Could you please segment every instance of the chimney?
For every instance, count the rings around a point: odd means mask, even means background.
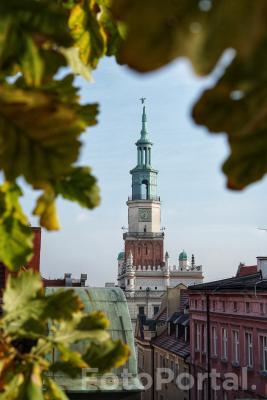
[[[257,257],[257,271],[261,271],[263,280],[264,279],[267,279],[267,257],[265,256],[261,256]]]
[[[65,286],[68,287],[72,287],[72,274],[70,273],[66,273],[64,274]]]

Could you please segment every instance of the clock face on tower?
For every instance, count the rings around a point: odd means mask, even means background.
[[[147,208],[139,208],[139,221],[142,222],[151,222],[151,209]]]

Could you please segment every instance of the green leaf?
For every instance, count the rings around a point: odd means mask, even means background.
[[[21,66],[23,75],[26,83],[30,86],[37,86],[41,84],[42,79],[44,71],[44,64],[38,49],[36,45],[31,37],[25,34],[25,46],[26,48],[22,58],[21,59]]]
[[[105,54],[106,48],[106,39],[105,34],[98,20],[99,8],[96,1],[92,0],[87,0],[76,4],[70,11],[69,26],[71,34],[74,40],[74,44],[79,50],[81,59],[84,64],[89,65],[93,68],[95,68],[100,58]]]
[[[123,343],[119,340],[115,340],[109,339],[100,344],[98,343],[93,343],[91,344],[83,358],[88,364],[92,368],[98,368],[99,372],[104,372],[109,370],[113,368],[117,368],[124,364],[128,360],[130,353],[129,347]]]
[[[267,93],[266,87],[267,73],[267,38],[255,48],[251,58],[245,63],[237,56],[219,80],[214,87],[205,91],[193,109],[193,116],[196,122],[206,126],[210,131],[215,133],[226,132],[230,146],[231,152],[230,156],[223,166],[223,170],[227,176],[229,188],[239,190],[256,181],[262,178],[267,171],[267,160],[266,156],[267,150],[267,115],[266,111],[267,103],[266,99]]]
[[[21,394],[22,386],[24,382],[24,377],[22,373],[18,373],[14,375],[13,375],[11,379],[7,379],[5,383],[4,389],[0,394],[0,400],[16,400],[21,398],[20,396]]]
[[[39,89],[28,90],[8,85],[0,85],[0,167],[11,181],[22,174],[28,182],[36,185],[60,178],[71,170],[71,165],[77,160],[80,146],[79,136],[88,126],[96,123],[95,117],[97,112],[96,105],[78,105],[77,89],[72,86],[73,77],[69,76],[60,81],[54,81]],[[24,86],[20,81],[19,85]]]
[[[27,224],[26,216],[23,213],[18,200],[22,193],[19,187],[14,183],[6,183],[0,185],[0,238],[1,236],[0,245],[0,259],[10,270],[16,270],[20,267],[25,266],[32,256],[33,244],[32,245],[33,235],[30,228]]]
[[[256,5],[249,0],[206,1],[192,0],[167,1],[157,0],[134,0],[113,0],[113,14],[117,20],[125,24],[127,33],[126,38],[122,43],[119,53],[119,61],[127,64],[136,70],[144,72],[153,70],[161,67],[178,57],[188,57],[197,73],[206,75],[212,71],[225,49],[233,47],[242,58],[246,58],[261,38],[265,28],[265,24],[267,13],[267,4],[265,0],[259,0]]]
[[[73,314],[78,312],[83,308],[83,304],[78,296],[73,289],[61,289],[63,290],[58,290],[54,293],[46,296],[45,299],[45,304],[44,309],[42,314],[42,318],[55,320],[59,321],[64,320],[70,320],[73,318]]]
[[[31,338],[43,332],[42,332],[45,326],[45,320],[40,319],[43,308],[42,300],[43,292],[43,286],[39,275],[31,270],[21,271],[17,276],[17,277],[9,275],[3,297],[3,310],[4,312],[3,325],[7,333],[16,337],[27,337]]]
[[[76,326],[76,330],[86,331],[98,329],[107,329],[109,325],[109,322],[105,313],[101,311],[94,311],[90,313],[82,316],[82,317]]]
[[[25,381],[25,399],[30,400],[44,400],[42,387],[42,383],[41,370],[40,365],[36,363],[32,364],[32,368],[28,377],[28,380]]]
[[[62,344],[58,345],[58,349],[60,352],[60,359],[56,361],[51,365],[50,370],[52,373],[61,372],[65,373],[69,376],[74,378],[78,376],[76,375],[81,375],[81,369],[84,368],[88,368],[88,364],[83,360],[82,356],[79,352],[71,350]]]
[[[69,175],[56,182],[55,187],[57,194],[60,194],[65,198],[69,200],[78,202],[82,206],[91,209],[99,205],[100,199],[99,193],[99,189],[96,182],[97,182],[95,177],[91,175],[91,171],[90,168],[82,167],[75,167]]]
[[[56,68],[55,72],[65,63],[62,57],[61,64],[52,56],[57,53],[60,46],[66,47],[71,45],[72,41],[67,23],[68,17],[68,12],[61,6],[60,2],[52,2],[48,0],[34,1],[36,0],[25,0],[22,2],[18,0],[11,0],[8,2],[0,2],[0,68],[2,73],[8,75],[20,72],[24,75],[24,78],[29,85],[39,85],[42,79],[45,79],[47,63],[51,68],[51,58]]]
[[[48,377],[46,377],[45,380],[45,400],[68,400],[68,398],[65,394],[63,390],[57,385],[55,381]]]

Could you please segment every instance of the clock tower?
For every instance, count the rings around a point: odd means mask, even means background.
[[[157,181],[158,171],[152,167],[152,148],[153,144],[148,133],[146,125],[147,120],[144,99],[142,99],[142,126],[140,136],[136,143],[137,151],[137,164],[130,172],[132,179],[132,192],[127,202],[128,210],[128,230],[123,234],[124,244],[124,250],[118,254],[118,286],[124,290],[128,305],[134,332],[138,317],[146,315],[149,319],[158,313],[162,299],[168,288],[174,287],[180,284],[189,285],[201,283],[203,279],[202,266],[195,264],[195,259],[192,255],[191,264],[185,251],[179,253],[179,264],[171,265],[168,252],[164,253],[164,233],[161,227],[161,202],[157,192]]]
[[[125,260],[127,260],[131,252],[133,259],[133,264],[151,268],[164,265],[163,245],[164,235],[160,228],[161,214],[161,207],[160,198],[157,193],[157,179],[158,171],[153,168],[151,161],[153,143],[152,143],[146,128],[146,111],[144,103],[145,99],[142,98],[143,109],[142,114],[142,127],[140,137],[136,143],[137,149],[137,165],[129,172],[132,176],[132,194],[128,199],[127,203],[128,209],[128,232],[124,233],[125,249]]]

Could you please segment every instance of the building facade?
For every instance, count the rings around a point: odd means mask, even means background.
[[[220,399],[224,400],[241,399],[256,399],[267,398],[267,257],[258,257],[258,266],[240,266],[236,277],[189,287],[190,327],[191,335],[190,339],[191,369],[195,384],[192,390],[191,400]],[[218,374],[217,378],[203,379],[205,373]],[[228,373],[233,374],[230,380]]]
[[[144,314],[150,318],[158,312],[162,296],[168,287],[173,287],[181,283],[191,285],[203,282],[202,265],[195,265],[194,255],[189,263],[186,252],[182,251],[179,256],[179,263],[176,267],[169,264],[169,253],[164,251],[164,230],[161,226],[161,200],[158,194],[157,187],[158,171],[152,167],[152,148],[153,144],[147,131],[146,123],[147,119],[145,105],[143,105],[141,134],[139,139],[136,143],[137,149],[137,164],[130,172],[132,179],[132,193],[127,202],[128,210],[128,230],[123,234],[124,244],[124,251],[118,254],[118,286],[124,290],[128,303],[134,329],[138,314]]]
[[[148,379],[144,379],[145,391],[142,392],[142,400],[172,400],[176,399],[185,400],[189,400],[189,390],[184,390],[179,384],[179,378],[184,374],[189,372],[189,358],[190,352],[189,341],[190,337],[189,330],[189,320],[187,291],[185,286],[181,284],[174,288],[170,288],[164,295],[160,311],[153,319],[149,319],[144,316],[139,316],[136,329],[136,345],[138,357],[138,369],[140,374],[148,374],[152,379],[152,384],[147,388]]]

